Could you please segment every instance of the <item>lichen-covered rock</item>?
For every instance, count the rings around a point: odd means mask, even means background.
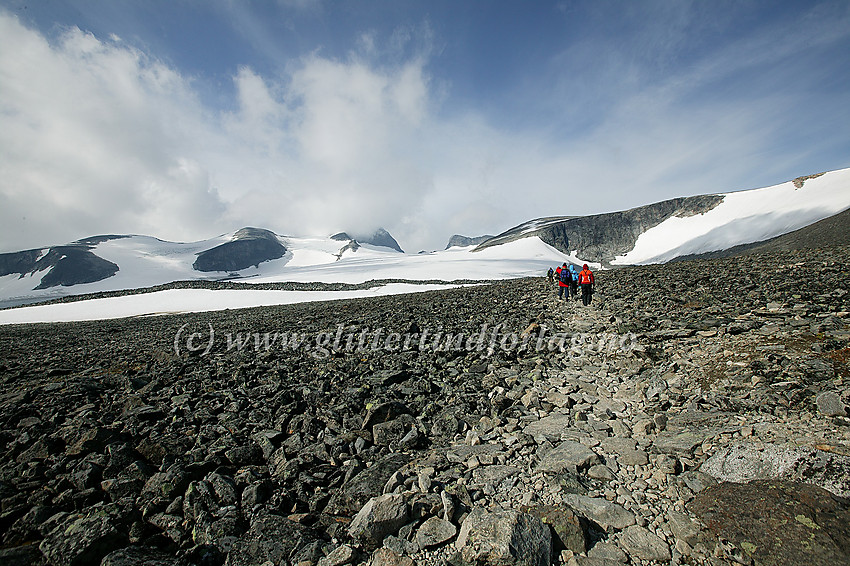
[[[850,501],[835,496],[825,490],[813,485],[779,480],[759,480],[742,484],[726,482],[707,489],[698,495],[689,505],[689,509],[701,519],[712,532],[733,544],[758,563],[767,566],[796,566],[803,564],[814,566],[837,566],[850,564]]]
[[[226,557],[225,566],[258,566],[270,560],[275,564],[286,562],[300,550],[317,539],[317,534],[312,530],[281,516],[268,514],[255,518],[247,532],[232,542],[231,547]]]
[[[60,566],[86,566],[90,564],[99,564],[102,558],[109,553],[126,545],[129,538],[118,525],[115,517],[104,508],[93,508],[85,512],[67,516],[49,533],[39,546],[42,553],[51,565]]]
[[[189,566],[189,562],[158,549],[154,548],[138,546],[132,546],[113,551],[104,557],[100,563],[100,566]]]

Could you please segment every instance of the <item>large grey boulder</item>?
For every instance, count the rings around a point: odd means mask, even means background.
[[[669,561],[672,558],[668,544],[656,535],[644,528],[637,525],[632,525],[624,530],[619,537],[620,545],[632,556],[645,560],[663,562]]]
[[[850,456],[809,447],[790,444],[766,443],[739,443],[720,450],[714,454],[701,466],[700,471],[707,474],[720,481],[741,483],[759,479],[770,479],[779,478],[803,481],[817,485],[837,495],[844,497],[850,496]]]
[[[557,446],[546,453],[541,460],[538,466],[539,471],[558,474],[568,471],[574,473],[586,469],[595,464],[599,464],[599,458],[592,450],[581,443],[569,440],[565,440]]]
[[[618,504],[599,498],[594,498],[576,494],[565,494],[563,498],[564,502],[582,516],[597,524],[605,530],[612,529],[620,530],[635,524],[636,520],[634,514]]]
[[[351,537],[360,540],[366,548],[373,549],[379,547],[386,536],[395,533],[408,521],[409,513],[407,503],[401,494],[391,493],[372,498],[364,505],[351,522],[348,532]]]
[[[119,527],[115,518],[105,508],[90,508],[82,513],[70,515],[61,520],[40,544],[39,548],[49,564],[56,566],[83,566],[100,563],[103,557],[113,551],[126,546],[128,539]]]
[[[475,507],[463,522],[455,545],[458,550],[458,557],[461,564],[480,566],[548,566],[551,559],[552,545],[550,529],[539,518],[532,515],[511,510],[489,511],[480,507]]]

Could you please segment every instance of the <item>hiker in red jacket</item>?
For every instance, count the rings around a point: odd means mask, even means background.
[[[581,287],[582,293],[582,299],[583,305],[588,306],[591,302],[594,285],[594,276],[588,265],[584,264],[581,272],[579,272],[578,278],[578,282]]]
[[[557,271],[558,291],[558,295],[559,299],[563,299],[565,295],[567,300],[569,298],[569,289],[570,273],[565,262],[562,267],[559,267]]]

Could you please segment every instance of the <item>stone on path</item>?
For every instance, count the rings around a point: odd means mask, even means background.
[[[620,505],[600,498],[595,498],[574,494],[564,494],[563,501],[578,513],[606,530],[610,528],[617,529],[623,529],[636,523],[636,519],[633,513]]]
[[[529,424],[524,428],[523,432],[535,438],[541,436],[551,441],[559,441],[562,433],[570,428],[570,424],[571,420],[570,415],[564,414],[556,413]]]
[[[586,469],[591,466],[599,463],[599,458],[593,451],[581,443],[569,440],[565,440],[558,445],[547,452],[542,458],[538,466],[538,471],[547,472],[557,474],[568,471],[574,473]]]
[[[457,533],[457,527],[450,522],[438,517],[429,517],[419,528],[416,534],[416,540],[420,548],[427,548],[433,546],[439,545],[453,538]]]
[[[624,530],[619,536],[619,543],[630,555],[645,560],[664,562],[671,560],[671,554],[668,544],[656,535],[644,528],[637,525],[632,525]]]
[[[510,510],[489,511],[480,507],[475,507],[463,522],[455,545],[459,552],[458,558],[462,564],[480,566],[546,566],[550,564],[552,546],[550,530],[540,519],[529,514]]]
[[[838,393],[830,391],[820,393],[815,400],[816,405],[820,414],[833,417],[836,416],[846,416],[847,412],[846,407]]]
[[[398,494],[387,494],[370,499],[357,514],[352,521],[348,531],[351,537],[359,540],[368,548],[374,548],[379,547],[385,537],[396,532],[407,522],[409,515],[407,504],[402,495]]]

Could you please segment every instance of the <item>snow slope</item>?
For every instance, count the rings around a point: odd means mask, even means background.
[[[679,256],[722,250],[741,244],[757,242],[793,231],[840,212],[850,207],[850,169],[843,169],[805,180],[799,189],[792,181],[775,186],[738,192],[723,193],[724,201],[708,212],[688,217],[672,217],[642,233],[631,251],[616,258],[612,263],[622,265],[656,263],[664,262]]]
[[[283,258],[241,271],[238,281],[249,283],[291,282],[360,283],[375,279],[430,280],[452,281],[465,279],[486,280],[543,275],[550,268],[578,258],[569,258],[536,238],[529,238],[480,252],[472,252],[473,246],[423,254],[405,254],[373,246],[363,245],[356,251],[347,251],[338,259],[341,242],[318,238],[281,238],[289,250]],[[33,305],[0,311],[0,324],[92,320],[182,312],[195,312],[417,292],[449,287],[453,285],[419,285],[394,283],[357,291],[208,290],[175,289],[150,293],[47,305]],[[26,297],[48,298],[57,296],[146,287],[181,280],[215,279],[227,274],[202,274],[191,269],[194,254],[228,239],[227,234],[217,239],[191,244],[176,244],[139,236],[106,242],[92,251],[122,267],[116,276],[94,283],[65,288],[32,291],[38,277],[20,278],[16,275],[0,278],[0,288],[7,299]],[[22,294],[17,297],[9,297],[9,289]]]
[[[172,289],[150,293],[86,300],[75,302],[30,306],[0,311],[0,325],[6,324],[97,320],[194,312],[203,312],[315,301],[336,300],[420,292],[448,288],[453,285],[441,285],[390,284],[365,290],[327,292],[323,291],[235,290]]]

